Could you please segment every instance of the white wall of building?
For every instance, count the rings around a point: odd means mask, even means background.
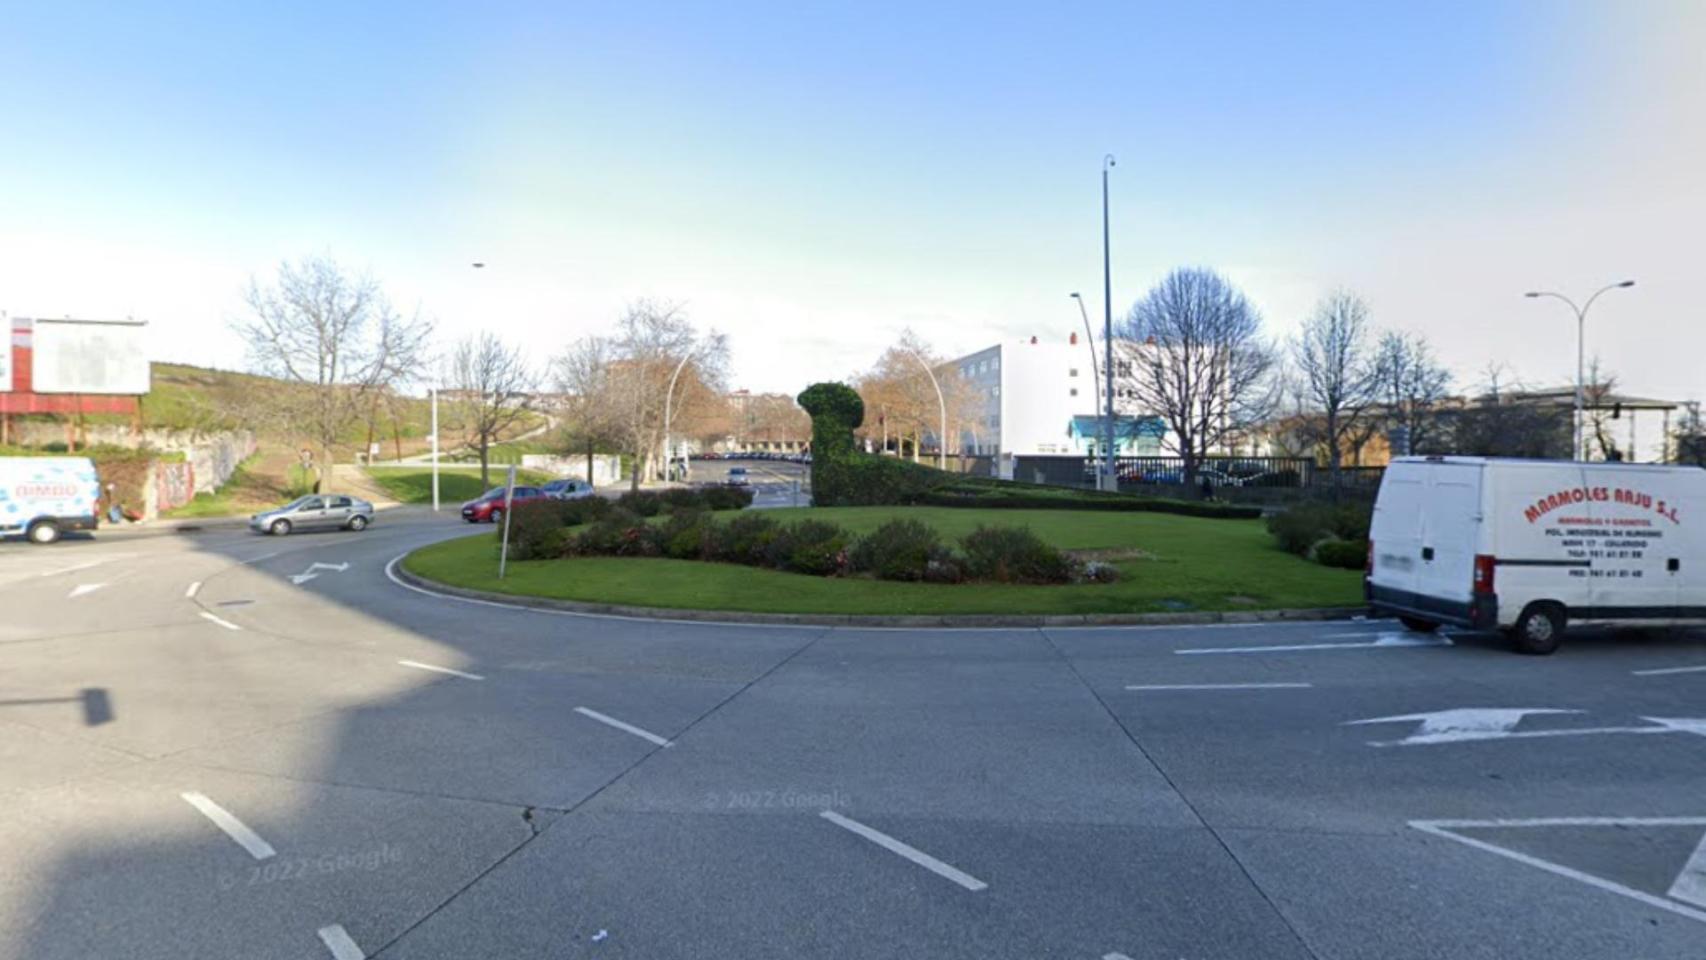
[[[1070,454],[1082,452],[1069,433],[1073,416],[1094,416],[1098,414],[1099,380],[1089,347],[1082,338],[1069,335],[1049,340],[1041,338],[1004,342],[948,362],[945,367],[949,373],[957,373],[971,384],[983,407],[971,424],[962,427],[962,440],[967,450],[986,455],[998,452],[1008,455]],[[1116,399],[1116,412],[1122,416],[1136,413],[1128,402]]]

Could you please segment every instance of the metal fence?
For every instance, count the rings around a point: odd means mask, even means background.
[[[1197,483],[1205,481],[1214,486],[1250,487],[1306,487],[1318,482],[1316,475],[1319,471],[1312,459],[1285,457],[1209,457],[1197,464]],[[1185,483],[1184,458],[1159,456],[1116,457],[1116,470],[1122,484],[1164,485]],[[1097,465],[1087,460],[1085,464],[1086,476],[1093,481]]]

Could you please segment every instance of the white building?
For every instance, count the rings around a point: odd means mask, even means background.
[[[1097,450],[1096,430],[1085,428],[1099,415],[1103,382],[1088,345],[1076,333],[1064,338],[1049,341],[1038,338],[1000,343],[946,363],[941,370],[964,378],[981,408],[962,425],[962,450],[981,456],[1087,455]],[[1118,455],[1152,455],[1161,453],[1162,428],[1155,418],[1140,416],[1126,397],[1116,396]]]

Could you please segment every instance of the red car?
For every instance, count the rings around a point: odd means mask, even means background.
[[[502,521],[506,488],[499,487],[488,491],[479,498],[464,503],[461,508],[461,514],[464,520],[471,523]],[[512,504],[542,501],[550,499],[539,487],[517,485],[514,489]]]

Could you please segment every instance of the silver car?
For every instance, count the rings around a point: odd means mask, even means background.
[[[340,528],[358,531],[365,529],[373,520],[374,509],[371,503],[351,496],[338,494],[317,494],[304,496],[276,509],[256,514],[250,518],[250,528],[258,532],[284,536],[295,530]]]

